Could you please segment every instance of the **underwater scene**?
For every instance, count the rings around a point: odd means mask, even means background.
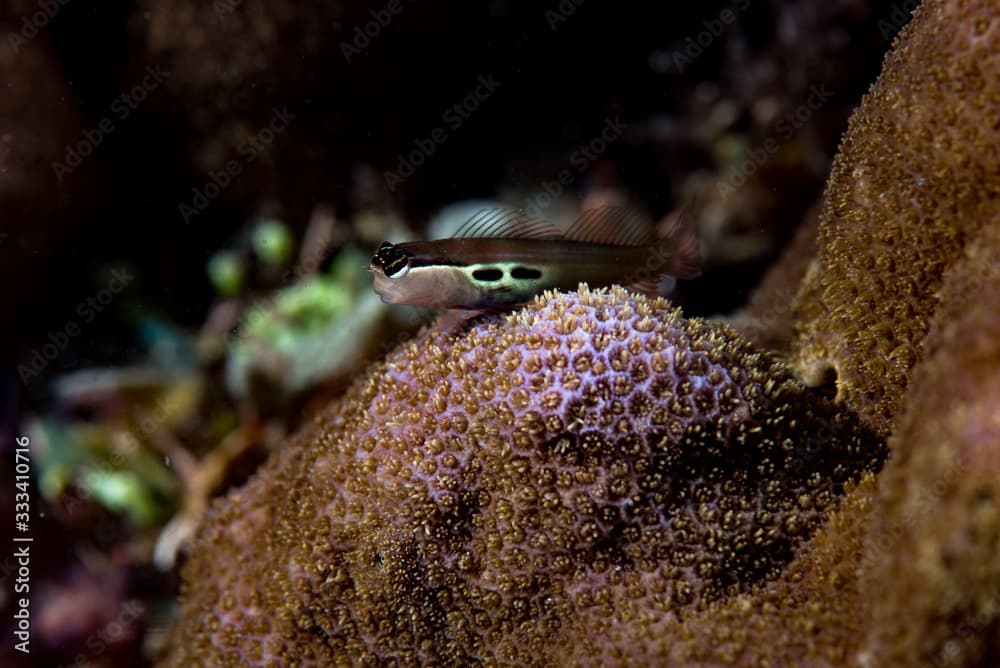
[[[911,667],[1000,667],[1000,0],[731,0],[694,3],[617,3],[601,0],[445,2],[429,0],[2,0],[0,25],[0,666],[49,668],[418,666]]]

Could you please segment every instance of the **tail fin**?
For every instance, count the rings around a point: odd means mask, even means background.
[[[663,230],[660,243],[667,245],[673,250],[673,264],[671,272],[676,278],[687,279],[695,278],[701,275],[702,257],[700,240],[697,231],[697,219],[690,213],[696,201],[692,201],[678,212],[669,214],[661,224]]]

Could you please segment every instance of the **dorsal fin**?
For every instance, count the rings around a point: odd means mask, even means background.
[[[650,220],[635,210],[623,207],[607,206],[586,210],[565,232],[550,222],[533,217],[520,210],[505,208],[483,209],[472,216],[454,233],[454,238],[483,238],[506,239],[563,240],[599,244],[625,246],[640,246],[658,243],[656,228]],[[663,239],[670,239],[670,234]]]
[[[566,240],[599,244],[626,246],[638,246],[656,243],[656,230],[652,222],[634,210],[622,207],[606,206],[587,210],[578,218],[562,236]]]
[[[480,210],[461,226],[454,235],[455,238],[557,239],[562,237],[558,227],[549,222],[535,218],[520,210],[505,208],[494,208]]]

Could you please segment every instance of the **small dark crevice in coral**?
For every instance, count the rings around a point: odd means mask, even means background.
[[[626,528],[626,524],[619,524],[610,530],[607,536],[601,539],[589,549],[583,550],[579,556],[581,564],[603,564],[605,571],[610,568],[620,568],[624,570],[630,570],[634,563],[627,555],[624,549],[627,542],[621,538]]]
[[[836,397],[838,391],[837,386],[838,374],[835,368],[831,365],[826,368],[823,372],[821,381],[818,385],[808,388],[812,393],[824,398],[832,400]]]
[[[394,637],[401,633],[412,634],[415,647],[432,648],[427,656],[420,657],[421,662],[431,658],[434,663],[450,663],[455,657],[444,656],[441,651],[454,647],[448,643],[447,615],[441,593],[442,588],[432,585],[427,559],[422,550],[418,540],[407,538],[397,541],[393,541],[379,552],[382,556],[378,577],[384,584],[380,589],[379,601],[373,603],[369,610],[367,623],[387,637]],[[411,661],[417,660],[417,654],[407,658]]]
[[[473,524],[475,517],[479,512],[478,498],[479,494],[479,488],[468,487],[458,492],[455,497],[456,501],[451,508],[443,509],[439,506],[428,522],[430,534],[440,541],[447,551],[453,553],[458,553],[471,541],[473,533]]]
[[[570,464],[575,464],[579,462],[581,458],[581,454],[577,442],[577,436],[569,432],[563,432],[543,442],[540,447],[540,452],[558,457]]]

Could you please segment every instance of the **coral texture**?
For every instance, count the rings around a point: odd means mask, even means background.
[[[894,460],[880,481],[879,506],[867,548],[870,567],[865,588],[875,594],[868,600],[874,624],[868,647],[876,665],[986,666],[1000,654],[1000,493],[1000,222],[1000,201],[990,224],[968,245],[964,258],[946,274],[941,296],[942,303],[925,343],[926,358],[917,366],[897,433],[892,438]]]
[[[187,567],[184,617],[169,665],[205,663],[231,665],[396,661],[404,665],[494,663],[546,666],[584,647],[589,655],[620,662],[665,658],[675,644],[662,631],[676,613],[737,594],[778,574],[849,481],[880,464],[881,444],[826,401],[800,388],[780,362],[758,352],[726,326],[684,319],[663,300],[651,301],[622,291],[592,292],[582,288],[578,294],[548,295],[509,317],[489,316],[450,334],[439,325],[396,350],[246,487],[216,506]]]
[[[834,370],[839,398],[879,433],[887,436],[936,306],[944,270],[959,256],[964,241],[987,219],[991,205],[1000,195],[1000,123],[1000,53],[997,2],[968,0],[957,2],[929,2],[921,7],[886,60],[881,76],[851,120],[828,183],[819,231],[819,252],[798,296],[795,312],[800,325],[799,362],[808,384],[825,384]]]
[[[875,483],[875,475],[866,475],[859,485],[847,494],[813,538],[801,546],[779,578],[761,583],[748,592],[710,602],[707,606],[685,610],[663,620],[660,633],[664,647],[669,647],[668,658],[660,658],[652,665],[687,666],[701,668],[712,666],[788,666],[837,667],[854,664],[859,639],[864,633],[866,620],[857,613],[864,589],[857,576],[863,565],[861,546],[870,526]],[[586,645],[581,643],[569,663],[580,665],[620,665],[628,662],[616,654],[599,655],[599,662],[585,652]],[[586,631],[592,639],[611,633],[627,634],[637,629],[626,627],[616,627],[596,618]]]
[[[1000,451],[998,309],[1000,147],[1000,42],[996,3],[929,3],[905,30],[880,79],[853,120],[831,181],[821,219],[818,254],[807,269],[795,309],[802,335],[791,352],[812,385],[825,384],[827,367],[835,370],[841,399],[881,433],[890,433],[892,457],[879,478],[877,494],[866,484],[851,494],[778,579],[764,584],[746,598],[721,601],[683,621],[686,655],[694,664],[865,666],[990,666],[998,653],[1000,516],[997,462]],[[787,329],[777,317],[774,281],[765,281],[742,322],[765,327],[755,340],[781,343]],[[802,264],[795,246],[771,274],[794,276]]]

